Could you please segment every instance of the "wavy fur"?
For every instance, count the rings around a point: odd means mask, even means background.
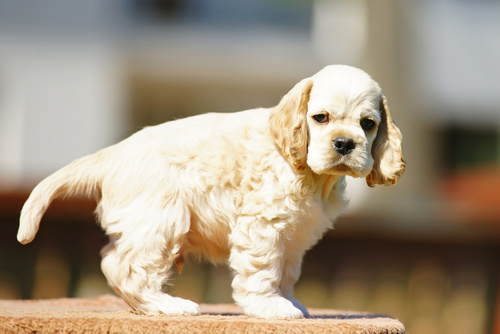
[[[169,295],[162,290],[174,264],[180,267],[186,258],[203,258],[215,263],[228,262],[234,273],[233,297],[248,315],[269,318],[301,318],[308,312],[293,296],[293,285],[298,281],[303,254],[319,240],[345,206],[345,175],[367,178],[369,184],[391,184],[396,182],[402,167],[400,157],[400,132],[393,125],[385,99],[380,109],[380,88],[365,72],[345,66],[330,66],[295,86],[276,107],[225,114],[205,114],[146,128],[119,143],[76,161],[49,176],[36,187],[22,209],[18,238],[23,244],[32,241],[38,229],[41,218],[53,199],[78,193],[95,196],[98,202],[96,211],[101,225],[111,240],[102,251],[102,270],[113,289],[140,314],[199,314],[196,303]],[[352,153],[342,155],[336,152],[333,141],[338,136],[350,137],[357,144]],[[372,117],[379,125],[379,130],[362,131],[359,120],[364,117]],[[315,120],[314,115],[328,112],[328,121],[320,124]]]

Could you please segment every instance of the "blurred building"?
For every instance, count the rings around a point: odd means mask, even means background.
[[[394,118],[403,133],[407,173],[395,187],[368,189],[362,180],[350,180],[351,208],[326,241],[340,246],[332,250],[324,241],[312,254],[349,254],[336,257],[329,271],[310,259],[297,290],[312,306],[353,308],[390,313],[403,318],[414,333],[455,332],[485,332],[492,327],[497,298],[500,225],[500,135],[500,0],[452,0],[405,2],[393,0],[255,0],[166,0],[122,1],[0,0],[0,191],[5,194],[0,218],[14,231],[19,202],[40,179],[74,159],[121,140],[146,125],[210,111],[227,112],[262,106],[273,106],[298,81],[328,64],[343,63],[363,68],[379,82],[388,100]],[[193,277],[203,276],[214,282],[227,282],[227,272],[198,267]],[[227,290],[215,297],[184,282],[192,298],[211,301],[226,301]],[[8,263],[0,257],[0,278],[13,284],[8,269],[2,274],[2,263]],[[75,296],[78,283],[73,282],[68,291]],[[2,247],[19,247],[6,240]],[[466,325],[454,318],[469,319]],[[381,265],[374,269],[366,261]],[[50,264],[54,257],[41,258]],[[377,259],[365,258],[378,253]]]

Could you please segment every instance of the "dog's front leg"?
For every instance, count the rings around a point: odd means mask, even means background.
[[[305,251],[296,244],[289,242],[286,248],[285,256],[283,258],[283,272],[280,287],[283,296],[292,302],[294,306],[301,310],[305,317],[310,316],[306,308],[300,304],[300,302],[293,297],[294,287],[295,284],[299,278],[301,270],[302,261]]]
[[[232,285],[233,289],[233,297],[237,304],[241,307],[247,315],[265,318],[304,318],[303,312],[294,306],[292,302],[284,297],[280,288],[283,272],[285,243],[279,230],[270,221],[260,221],[247,217],[240,217],[231,235],[231,252],[229,261],[235,275]]]

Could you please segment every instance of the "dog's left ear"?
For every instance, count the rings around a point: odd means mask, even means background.
[[[307,165],[307,157],[308,131],[306,118],[307,108],[310,92],[314,82],[309,78],[301,81],[292,88],[282,99],[279,104],[275,107],[271,113],[269,121],[269,126],[271,134],[276,144],[281,151],[283,155],[298,172],[303,171]]]
[[[396,184],[399,179],[403,174],[405,170],[405,161],[403,160],[401,144],[402,140],[402,136],[400,131],[393,122],[389,109],[386,97],[381,94],[380,108],[381,118],[381,122],[378,129],[377,136],[372,147],[372,156],[374,160],[374,165],[371,172],[366,178],[367,184],[371,187],[377,184],[389,186]]]

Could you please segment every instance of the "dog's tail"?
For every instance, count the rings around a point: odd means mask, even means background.
[[[97,153],[80,158],[67,165],[46,178],[37,185],[32,192],[23,207],[21,212],[19,229],[17,236],[18,241],[23,244],[29,243],[34,239],[39,227],[42,217],[53,200],[60,197],[76,195],[81,195],[92,196],[100,188],[102,176],[102,155],[98,151]]]

